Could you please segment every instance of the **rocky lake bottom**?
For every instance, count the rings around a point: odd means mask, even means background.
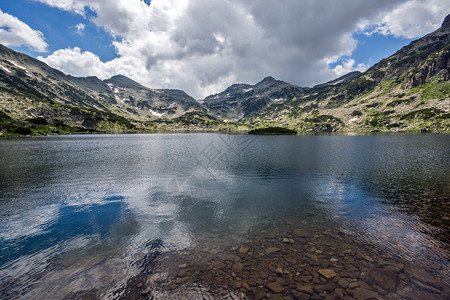
[[[263,224],[254,229],[247,237],[234,237],[226,230],[216,228],[216,234],[205,237],[194,246],[180,252],[157,252],[147,261],[142,261],[145,267],[139,275],[130,280],[125,288],[116,291],[116,295],[121,299],[305,299],[450,299],[450,277],[448,244],[441,249],[435,245],[428,245],[428,250],[421,255],[428,255],[426,263],[419,257],[414,259],[401,257],[402,253],[401,249],[389,248],[382,243],[367,244],[352,233],[343,230],[341,225],[318,219],[314,215],[299,223],[294,221]],[[434,251],[438,251],[433,256],[429,253]],[[401,248],[400,240],[396,247]]]

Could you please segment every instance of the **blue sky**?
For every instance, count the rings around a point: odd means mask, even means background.
[[[93,26],[82,16],[69,11],[62,10],[37,2],[26,0],[15,0],[13,1],[3,1],[0,6],[3,12],[14,16],[29,25],[33,29],[41,31],[44,35],[45,39],[48,44],[47,53],[52,53],[57,50],[72,47],[79,47],[86,51],[90,51],[97,54],[103,61],[111,60],[117,56],[115,49],[111,44],[111,35],[100,28]],[[25,46],[12,46],[13,49],[27,54],[31,56],[36,57],[43,54],[32,50]],[[81,34],[77,32],[76,25],[85,23],[85,27]]]
[[[355,59],[357,65],[358,64],[362,63],[367,66],[371,66],[384,58],[388,57],[398,51],[402,47],[410,43],[414,39],[402,38],[401,37],[397,38],[391,35],[384,35],[375,33],[370,36],[357,32],[353,36],[358,42],[357,46],[350,56],[344,56],[335,63],[330,64],[330,67],[333,68],[337,65],[343,60],[351,58]]]
[[[354,70],[363,71],[380,60],[392,54],[413,40],[438,28],[449,10],[449,0],[390,0],[370,1],[348,0],[283,0],[283,6],[276,0],[259,1],[205,0],[140,0],[17,0],[11,1],[1,0],[0,5],[0,43],[37,58],[56,68],[75,76],[86,76],[93,75],[105,79],[117,74],[122,74],[152,88],[180,88],[197,98],[221,91],[235,82],[255,83],[268,75],[301,86],[310,86],[327,81]]]

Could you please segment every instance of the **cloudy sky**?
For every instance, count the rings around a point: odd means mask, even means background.
[[[364,70],[413,40],[437,29],[450,11],[450,0],[198,0],[0,0],[0,43],[37,58],[66,73],[77,76],[93,75],[105,79],[117,74],[123,74],[149,87],[181,89],[198,99],[223,90],[233,83],[256,83],[268,75],[301,86],[310,86],[328,81],[353,70]]]

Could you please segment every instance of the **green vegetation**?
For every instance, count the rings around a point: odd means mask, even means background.
[[[54,120],[50,123],[44,118],[39,119],[35,118],[35,119],[22,120],[22,121],[12,119],[8,121],[0,121],[0,136],[32,135],[66,134],[79,133],[92,132],[96,132],[96,130],[73,126],[67,125],[63,122],[59,120]]]
[[[374,89],[367,92],[368,93],[358,95],[353,99],[357,100],[355,99],[361,99],[366,98],[376,90]],[[368,100],[367,98],[364,102]]]
[[[171,123],[179,123],[185,125],[202,125],[206,126],[217,125],[223,123],[223,122],[212,116],[203,111],[194,111],[184,114],[184,115],[174,119],[166,122]]]
[[[382,90],[385,90],[391,87],[395,82],[394,80],[385,80],[387,81],[383,81],[380,85],[380,89]]]
[[[321,123],[333,121],[339,123],[344,124],[339,118],[329,115],[320,115],[312,118],[308,118],[304,120],[307,122],[318,123]]]
[[[327,103],[325,108],[329,109],[341,107],[343,105],[355,99],[359,99],[365,97],[366,97],[372,93],[377,85],[376,81],[360,77],[351,81],[345,86],[339,90],[339,94],[335,90],[335,96],[331,97]]]
[[[388,107],[395,107],[402,104],[408,105],[416,100],[415,99],[414,97],[409,97],[411,98],[404,99],[394,100],[390,102],[385,106]]]
[[[47,125],[48,123],[46,119],[42,117],[35,117],[37,118],[32,118],[27,120],[28,122],[38,125]]]
[[[362,112],[358,110],[354,110],[351,115],[351,116],[356,117],[362,116]]]
[[[16,116],[12,118],[0,110],[0,135],[6,136],[13,135],[37,135],[60,134],[65,134],[89,132],[107,132],[111,131],[120,132],[127,132],[137,130],[136,125],[126,118],[110,112],[101,111],[96,109],[83,108],[68,106],[62,106],[55,108],[51,105],[38,106],[45,111],[45,107],[48,109],[54,110],[51,114],[45,115],[37,117],[27,118]],[[49,115],[62,114],[63,118],[69,121],[70,125],[65,123],[63,119],[52,119]]]
[[[31,134],[31,129],[30,129],[25,126],[20,124],[16,124],[16,122],[4,112],[0,111],[0,135],[1,135],[3,131],[3,135],[26,135]]]
[[[311,103],[311,104],[304,106],[301,110],[304,112],[308,112],[318,108],[318,104],[316,103]]]
[[[434,118],[444,118],[449,115],[444,113],[446,112],[445,111],[435,108],[426,108],[428,109],[423,109],[410,112],[400,117],[400,120],[408,120],[419,119],[426,120]]]
[[[260,128],[252,130],[251,130],[247,133],[252,134],[271,135],[293,135],[297,134],[297,131],[286,128],[278,127],[268,127],[264,128]]]
[[[0,122],[2,121],[11,120],[11,117],[10,117],[5,113],[1,111],[0,112]]]
[[[125,130],[135,130],[136,126],[128,119],[124,117],[111,112],[106,111],[102,111],[92,108],[81,108],[70,106],[66,106],[65,108],[69,109],[72,115],[77,115],[83,118],[83,126],[89,127],[91,130],[95,124],[104,123],[116,124],[117,126],[113,126],[117,131],[117,127],[123,128]],[[107,127],[103,126],[102,130],[109,130]]]
[[[380,80],[384,77],[386,73],[384,71],[380,70],[374,70],[370,75],[372,79],[379,81]]]
[[[331,98],[328,102],[325,107],[328,108],[335,108],[339,107],[348,102],[349,102],[348,98],[347,100],[344,94],[339,94]]]
[[[52,122],[55,126],[60,127],[66,126],[66,125],[63,121],[58,119],[54,119]]]
[[[433,82],[429,82],[421,85],[411,90],[412,93],[416,91],[421,91],[421,100],[438,99],[444,98],[450,96],[450,82],[446,81],[448,82],[441,82],[437,83]]]
[[[387,127],[392,122],[392,118],[388,116],[384,113],[383,112],[379,112],[379,113],[373,115],[365,120],[365,124],[369,126],[373,127],[374,130],[381,131],[381,129]]]
[[[22,125],[12,123],[8,122],[0,122],[0,132],[5,131],[5,134],[3,135],[28,135],[32,133],[31,129]]]
[[[383,113],[381,114],[388,115],[396,112],[393,110],[387,110],[380,113]]]
[[[305,106],[300,108],[296,107],[294,107],[291,109],[290,109],[288,113],[289,117],[293,117],[294,118],[299,116],[303,114],[304,113],[309,112],[318,108],[318,104],[315,102],[313,103],[311,103]]]
[[[347,87],[347,91],[349,95],[351,95],[355,96],[366,92],[375,88],[376,84],[376,82],[372,80],[370,80],[363,78],[358,78],[350,83]]]
[[[8,76],[1,72],[0,73],[0,82],[6,84],[6,87],[0,87],[0,91],[4,91],[12,95],[24,97],[40,102],[40,101],[45,102],[52,103],[51,99],[41,93],[31,85],[17,77]]]
[[[379,85],[379,95],[378,93],[377,97],[382,97],[390,93],[397,88],[400,84],[400,83],[394,80],[385,80],[387,81],[382,81]]]
[[[383,104],[379,102],[376,102],[366,105],[367,108],[376,108],[382,105]]]
[[[299,128],[304,131],[325,132],[333,132],[338,131],[343,129],[345,125],[340,119],[331,115],[316,115],[318,116],[313,116],[309,118],[304,119],[303,123],[299,123]]]

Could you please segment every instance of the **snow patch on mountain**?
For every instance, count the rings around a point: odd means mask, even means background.
[[[12,73],[9,69],[2,65],[0,65],[0,68],[4,70],[4,71],[8,73]]]
[[[7,61],[16,67],[21,69],[25,71],[27,69],[25,68],[22,66],[21,66],[15,62],[11,60],[7,60]]]
[[[164,113],[159,113],[154,111],[150,109],[149,108],[150,113],[155,116],[158,117],[160,117],[164,115]]]

